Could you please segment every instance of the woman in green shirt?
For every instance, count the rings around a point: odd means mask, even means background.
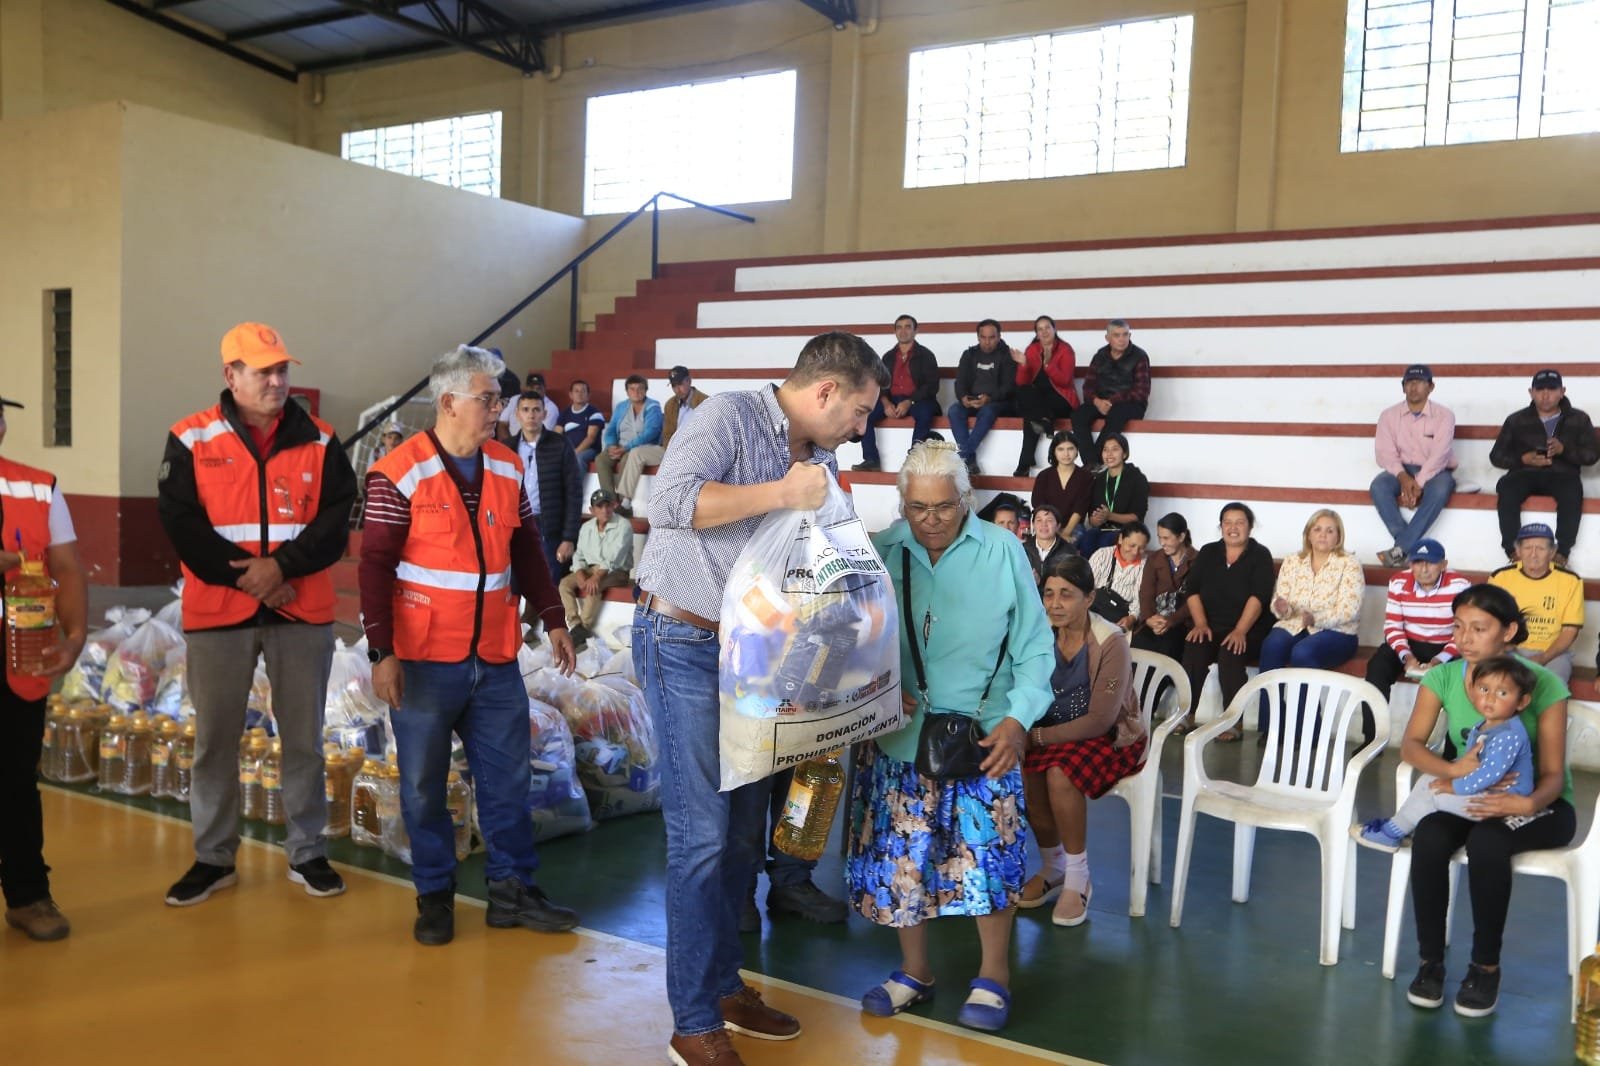
[[[1560,679],[1540,665],[1527,663],[1537,679],[1532,698],[1520,716],[1534,746],[1537,780],[1531,796],[1513,795],[1499,785],[1478,796],[1471,807],[1481,822],[1441,812],[1423,819],[1413,835],[1411,883],[1421,965],[1406,997],[1418,1007],[1437,1008],[1443,1004],[1445,939],[1450,858],[1460,847],[1467,849],[1474,932],[1471,962],[1455,999],[1455,1011],[1471,1018],[1492,1013],[1498,999],[1500,950],[1512,885],[1511,860],[1518,852],[1567,846],[1575,835],[1576,819],[1566,755],[1568,690]],[[1477,585],[1459,594],[1453,602],[1455,643],[1462,658],[1435,666],[1424,677],[1399,750],[1403,760],[1421,772],[1449,778],[1475,766],[1478,747],[1455,758],[1468,732],[1482,720],[1469,697],[1470,671],[1481,661],[1507,652],[1526,637],[1522,614],[1511,594],[1495,585]],[[1444,755],[1434,754],[1426,744],[1442,709],[1448,723]]]
[[[1005,1025],[1010,1005],[1008,950],[1011,926],[1024,878],[1027,844],[1021,765],[1028,731],[1051,703],[1052,637],[1022,545],[1013,534],[973,514],[969,475],[953,444],[927,441],[912,449],[899,474],[903,519],[873,538],[903,605],[899,621],[903,692],[909,716],[905,728],[859,746],[846,867],[851,900],[863,918],[898,930],[902,965],[861,999],[866,1013],[888,1016],[933,997],[934,979],[927,948],[927,921],[944,917],[974,917],[981,945],[981,966],[957,1019],[964,1025],[993,1031]],[[934,780],[917,773],[914,758],[925,711],[977,716],[986,754],[978,776]]]

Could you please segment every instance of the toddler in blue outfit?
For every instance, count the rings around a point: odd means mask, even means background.
[[[1513,772],[1517,775],[1508,790],[1515,795],[1530,795],[1536,782],[1531,741],[1519,713],[1528,706],[1537,678],[1519,658],[1507,655],[1484,660],[1471,674],[1468,693],[1483,721],[1471,729],[1449,776],[1421,775],[1407,798],[1391,818],[1368,821],[1361,831],[1362,840],[1384,850],[1394,851],[1424,817],[1442,811],[1476,821],[1482,818],[1470,811],[1471,800]]]

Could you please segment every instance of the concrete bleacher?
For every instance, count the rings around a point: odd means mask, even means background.
[[[1391,542],[1370,503],[1373,425],[1381,408],[1401,401],[1400,372],[1409,362],[1429,362],[1438,381],[1434,397],[1457,415],[1457,480],[1483,489],[1456,494],[1434,528],[1458,569],[1480,576],[1502,564],[1489,451],[1502,418],[1527,402],[1527,379],[1541,366],[1561,367],[1574,405],[1600,412],[1600,257],[1600,215],[1304,233],[1093,242],[1015,249],[958,249],[823,256],[778,261],[673,264],[605,317],[574,353],[559,353],[550,382],[581,375],[621,403],[626,372],[644,373],[654,399],[667,401],[666,369],[687,364],[701,390],[713,393],[781,380],[807,338],[831,328],[852,329],[881,351],[893,345],[892,319],[907,312],[923,322],[917,338],[940,358],[942,408],[952,402],[955,367],[980,318],[999,318],[1008,344],[1025,346],[1036,314],[1053,314],[1082,371],[1101,343],[1106,318],[1126,317],[1152,361],[1152,397],[1146,417],[1129,425],[1133,460],[1153,483],[1147,522],[1173,509],[1187,516],[1199,543],[1214,538],[1217,510],[1231,498],[1249,502],[1259,517],[1255,536],[1279,558],[1299,549],[1303,523],[1318,506],[1334,507],[1346,522],[1348,547],[1369,566],[1361,632],[1364,647],[1378,642],[1386,574],[1370,563]],[[884,527],[896,517],[894,475],[911,441],[909,420],[891,420],[878,429],[885,473],[851,475],[856,505],[871,530]],[[1014,478],[1021,422],[1003,418],[984,443],[975,486],[980,502],[1002,490],[1027,495],[1032,479]],[[1578,572],[1600,574],[1599,466],[1586,474],[1586,520],[1570,562]],[[1589,582],[1586,627],[1575,652],[1580,664],[1592,663],[1600,630],[1600,582]],[[619,589],[602,617],[601,630],[627,622],[627,595]],[[1554,522],[1552,500],[1533,498],[1524,519]],[[838,454],[843,469],[860,460],[859,446],[847,443]],[[644,518],[651,478],[642,482],[635,514]],[[614,367],[608,391],[595,368]]]

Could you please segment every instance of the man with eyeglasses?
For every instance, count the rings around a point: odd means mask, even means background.
[[[562,671],[572,672],[574,652],[516,454],[492,439],[503,399],[495,381],[505,364],[485,350],[465,346],[435,361],[429,383],[436,409],[436,427],[409,439],[369,470],[360,578],[362,610],[375,694],[389,704],[401,779],[401,810],[410,841],[418,911],[412,934],[421,945],[443,945],[454,938],[455,831],[446,799],[452,732],[461,736],[475,783],[479,823],[487,846],[488,926],[563,933],[578,924],[577,913],[550,900],[532,879],[538,863],[528,805],[530,787],[528,705],[516,659],[520,644],[519,589],[542,619]]]
[[[288,399],[290,364],[298,364],[274,328],[249,321],[227,331],[220,345],[225,388],[217,403],[173,425],[158,476],[159,517],[183,565],[182,622],[188,646],[187,682],[196,712],[197,731],[191,803],[196,862],[165,896],[169,906],[192,906],[237,882],[234,860],[240,841],[237,751],[258,656],[264,658],[283,757],[282,776],[290,879],[316,897],[337,896],[346,886],[326,859],[323,712],[334,647],[333,623],[335,596],[330,569],[344,554],[356,485],[354,472],[333,429]]]

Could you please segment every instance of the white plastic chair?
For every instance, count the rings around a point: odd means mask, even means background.
[[[1128,913],[1133,917],[1144,917],[1149,883],[1161,883],[1162,855],[1162,791],[1161,756],[1166,740],[1192,709],[1189,680],[1179,663],[1167,656],[1147,650],[1132,649],[1133,682],[1148,740],[1146,760],[1138,772],[1122,779],[1106,794],[1123,799],[1129,805],[1131,872]],[[1171,715],[1152,730],[1151,726],[1158,701],[1169,690],[1173,697]]]
[[[1359,729],[1359,709],[1364,702],[1380,708],[1384,701],[1376,689],[1367,682],[1337,672],[1296,668],[1265,672],[1246,684],[1219,718],[1189,735],[1185,744],[1184,784],[1171,909],[1171,926],[1180,926],[1197,812],[1235,822],[1232,899],[1247,903],[1256,829],[1262,828],[1298,831],[1315,835],[1320,846],[1322,874],[1320,960],[1323,965],[1337,964],[1347,869],[1354,863],[1355,845],[1348,835],[1359,774],[1382,750],[1388,739],[1388,720],[1377,715],[1375,739],[1346,758],[1346,741],[1352,727]],[[1267,745],[1255,785],[1211,780],[1204,767],[1204,747],[1247,714],[1256,714],[1264,694],[1269,706]],[[1295,721],[1304,700],[1303,735],[1298,749],[1294,744]]]
[[[1573,1018],[1579,996],[1578,966],[1600,937],[1600,796],[1597,796],[1593,819],[1584,838],[1568,848],[1527,851],[1512,857],[1512,872],[1561,879],[1566,885],[1567,909],[1568,970],[1573,979]],[[1382,951],[1381,973],[1390,980],[1395,978],[1400,924],[1407,899],[1412,852],[1409,837],[1393,855]],[[1590,704],[1574,700],[1568,703],[1568,758],[1576,736],[1590,730],[1600,735],[1600,710]],[[1468,861],[1463,848],[1452,857],[1446,935],[1451,927],[1460,866]],[[1403,762],[1396,769],[1396,804],[1411,792],[1415,770]],[[1430,747],[1438,748],[1443,742],[1445,716],[1442,712],[1430,740]],[[1358,840],[1360,825],[1351,825],[1350,834]]]

